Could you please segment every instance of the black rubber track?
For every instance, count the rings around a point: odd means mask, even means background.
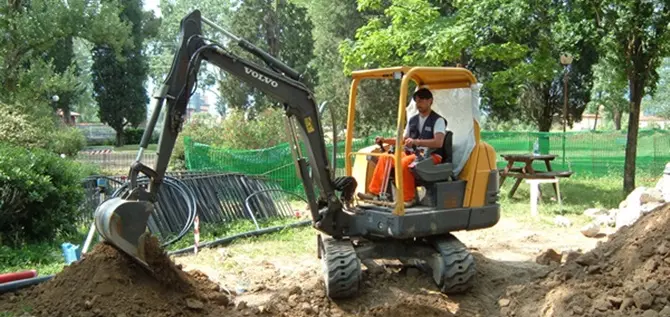
[[[442,276],[438,285],[443,293],[448,294],[456,294],[463,293],[472,288],[474,279],[476,274],[476,267],[473,255],[467,249],[464,244],[452,235],[448,235],[443,238],[436,239],[434,243],[435,247],[440,253],[442,257],[444,267],[442,272]]]
[[[361,265],[353,246],[349,240],[336,240],[329,237],[324,237],[323,242],[323,252],[322,256],[323,266],[324,281],[326,285],[326,292],[327,296],[333,299],[349,298],[357,295],[360,289],[362,276]]]

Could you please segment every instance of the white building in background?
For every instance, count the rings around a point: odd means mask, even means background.
[[[666,129],[670,128],[670,120],[655,116],[648,116],[642,115],[640,118],[639,127],[644,129],[651,128],[655,128]],[[572,130],[574,131],[593,130],[596,123],[596,115],[584,113],[580,122],[574,122]],[[602,115],[599,115],[597,119],[597,130],[603,130],[605,122]],[[622,129],[626,129],[626,127],[622,125]],[[623,115],[627,118],[627,113]]]

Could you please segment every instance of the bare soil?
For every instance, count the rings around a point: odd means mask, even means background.
[[[314,240],[304,241],[314,252],[260,256],[245,253],[247,247],[243,244],[222,248],[201,250],[199,254],[168,259],[160,249],[154,247],[150,263],[154,271],[153,275],[109,245],[101,244],[83,260],[67,268],[50,281],[17,294],[10,294],[0,297],[0,312],[8,310],[22,314],[23,307],[32,307],[28,314],[35,316],[291,316],[299,317],[352,316],[634,316],[670,316],[670,307],[666,308],[670,293],[670,206],[644,217],[633,226],[610,235],[612,228],[595,238],[586,238],[576,226],[565,228],[535,225],[504,218],[492,229],[454,233],[458,238],[471,248],[476,260],[477,274],[473,288],[464,295],[450,296],[440,293],[432,278],[413,268],[405,269],[393,262],[377,262],[382,268],[365,268],[361,295],[354,299],[333,301],[326,297]],[[263,248],[262,242],[256,242],[255,248]]]

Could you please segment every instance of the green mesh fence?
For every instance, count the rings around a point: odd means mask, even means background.
[[[625,158],[626,131],[611,131],[595,132],[591,131],[559,133],[519,132],[501,132],[485,131],[481,133],[483,140],[493,146],[498,156],[497,167],[503,169],[507,163],[499,156],[505,154],[529,154],[533,152],[534,143],[538,142],[541,154],[553,154],[558,156],[552,163],[552,170],[569,170],[574,172],[572,177],[616,175],[622,175]],[[186,137],[185,142],[185,155],[187,169],[195,171],[213,171],[234,172],[255,175],[263,175],[278,182],[283,189],[300,195],[304,194],[301,181],[297,176],[292,154],[288,144],[283,144],[270,148],[255,150],[238,150],[208,146]],[[636,164],[638,174],[660,175],[666,163],[670,161],[670,132],[662,130],[641,130],[639,134]],[[344,141],[337,143],[337,176],[344,175]],[[353,144],[354,151],[373,144],[374,138],[356,139]],[[536,162],[538,170],[545,170],[544,162]],[[332,144],[327,144],[328,158],[332,155]]]

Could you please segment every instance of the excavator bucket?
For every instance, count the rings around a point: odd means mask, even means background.
[[[153,203],[146,201],[140,201],[128,200],[116,197],[108,200],[99,205],[95,212],[95,223],[97,231],[106,241],[132,257],[146,267],[148,267],[145,256],[144,243],[148,221],[153,209]]]

